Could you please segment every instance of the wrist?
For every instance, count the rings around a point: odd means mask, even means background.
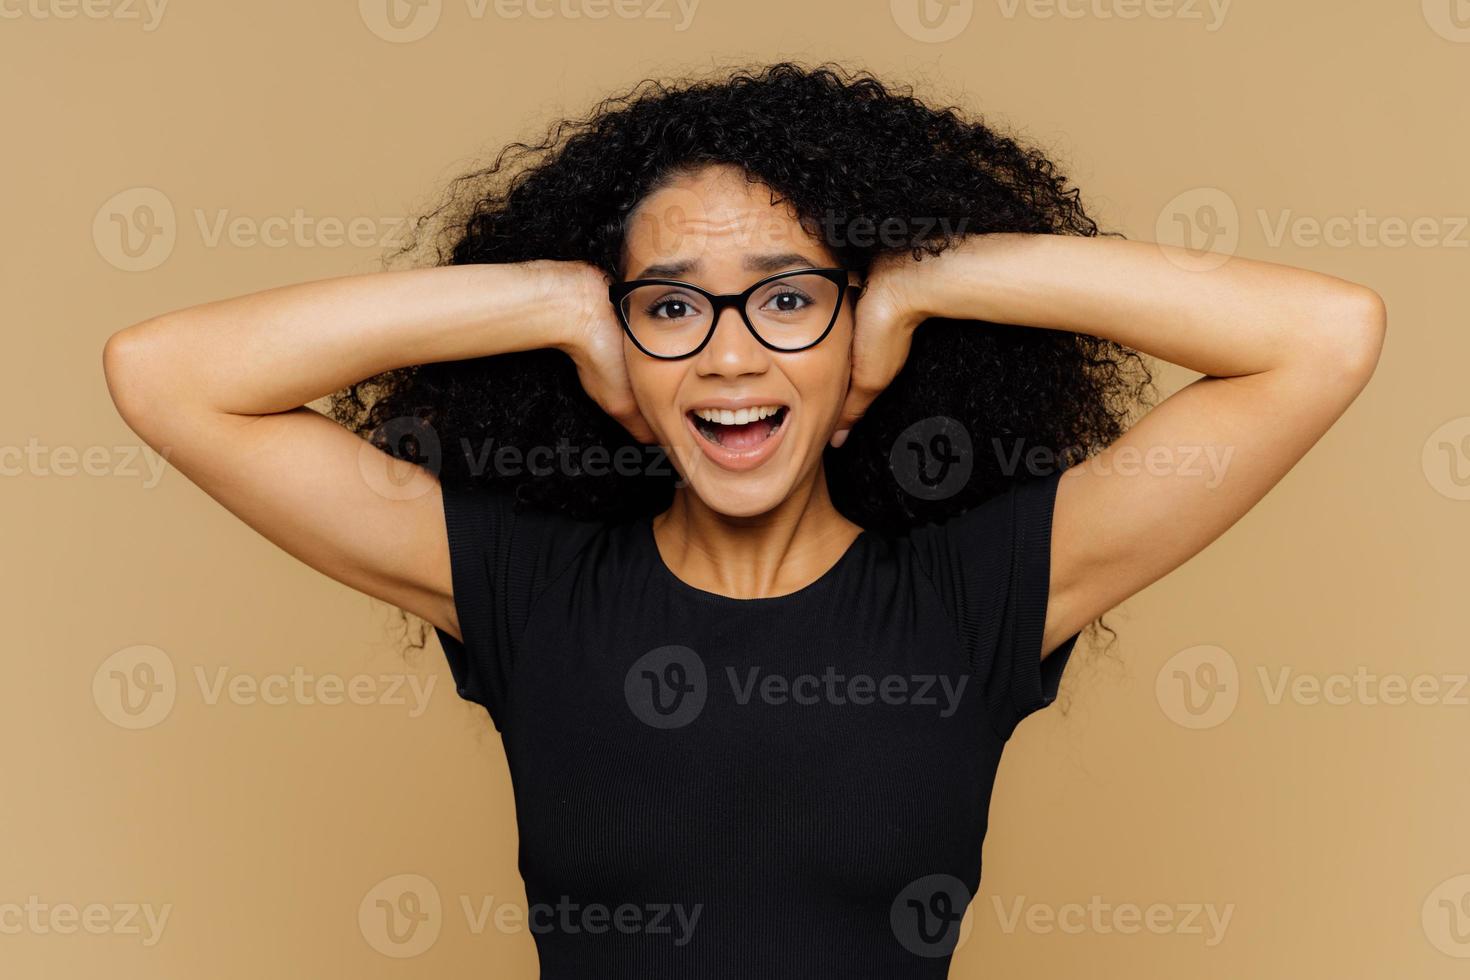
[[[540,346],[557,349],[575,357],[585,347],[588,333],[596,310],[608,302],[606,281],[599,270],[589,264],[571,261],[535,260],[525,264],[531,282],[532,312],[529,321],[535,323]]]
[[[882,311],[880,320],[903,332],[910,333],[926,319],[936,314],[929,310],[930,303],[926,294],[928,263],[933,259],[926,259],[923,265],[906,253],[901,255],[885,255],[870,269],[861,298],[870,310]]]
[[[1031,251],[1051,236],[1016,233],[988,233],[969,236],[936,258],[926,259],[927,275],[923,294],[924,316],[1001,323],[1015,322],[1011,306],[1016,292],[1027,293],[1032,287],[1032,271],[1047,266],[1040,258],[1033,262]]]

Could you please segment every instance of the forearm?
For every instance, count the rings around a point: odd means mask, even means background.
[[[240,415],[262,415],[290,410],[359,380],[406,365],[459,359],[560,344],[559,322],[572,316],[546,287],[537,262],[511,265],[464,265],[343,277],[286,286],[170,312],[119,331],[108,343],[104,361],[114,398],[168,412],[190,407]]]
[[[955,249],[917,264],[922,283],[910,289],[920,315],[1059,329],[1102,337],[1209,376],[1227,377],[1254,374],[1298,363],[1337,366],[1376,359],[1382,304],[1371,290],[1328,275],[1236,257],[1209,271],[1198,271],[1199,256],[1169,246],[1107,238],[1042,235],[1002,234],[971,237]]]

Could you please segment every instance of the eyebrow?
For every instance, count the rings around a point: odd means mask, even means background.
[[[760,255],[746,255],[741,266],[748,271],[773,273],[791,267],[819,267],[820,263],[815,262],[807,256],[796,252],[785,252]],[[633,279],[666,278],[676,278],[698,270],[701,263],[698,258],[669,263],[656,263],[646,267]]]

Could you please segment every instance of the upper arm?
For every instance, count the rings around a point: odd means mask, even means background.
[[[1371,375],[1383,334],[1382,304],[1376,295],[1365,289],[1362,306],[1349,306],[1311,330],[1302,355],[1283,367],[1240,377],[1202,377],[1170,396],[1104,451],[1064,472],[1058,486],[1053,519],[1051,598],[1043,644],[1044,651],[1194,556],[1241,518],[1295,465],[1346,409]]]
[[[109,342],[106,360],[109,385],[122,417],[152,447],[195,484],[255,530],[309,566],[350,587],[404,609],[458,637],[442,502],[437,477],[426,469],[392,457],[309,407],[263,416],[236,415],[171,402],[155,385],[137,380],[127,360],[138,355]]]

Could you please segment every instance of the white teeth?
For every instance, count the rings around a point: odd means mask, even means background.
[[[742,425],[774,415],[780,410],[781,406],[771,405],[769,406],[758,406],[733,410],[708,408],[710,409],[693,409],[693,414],[705,421],[722,425]]]

